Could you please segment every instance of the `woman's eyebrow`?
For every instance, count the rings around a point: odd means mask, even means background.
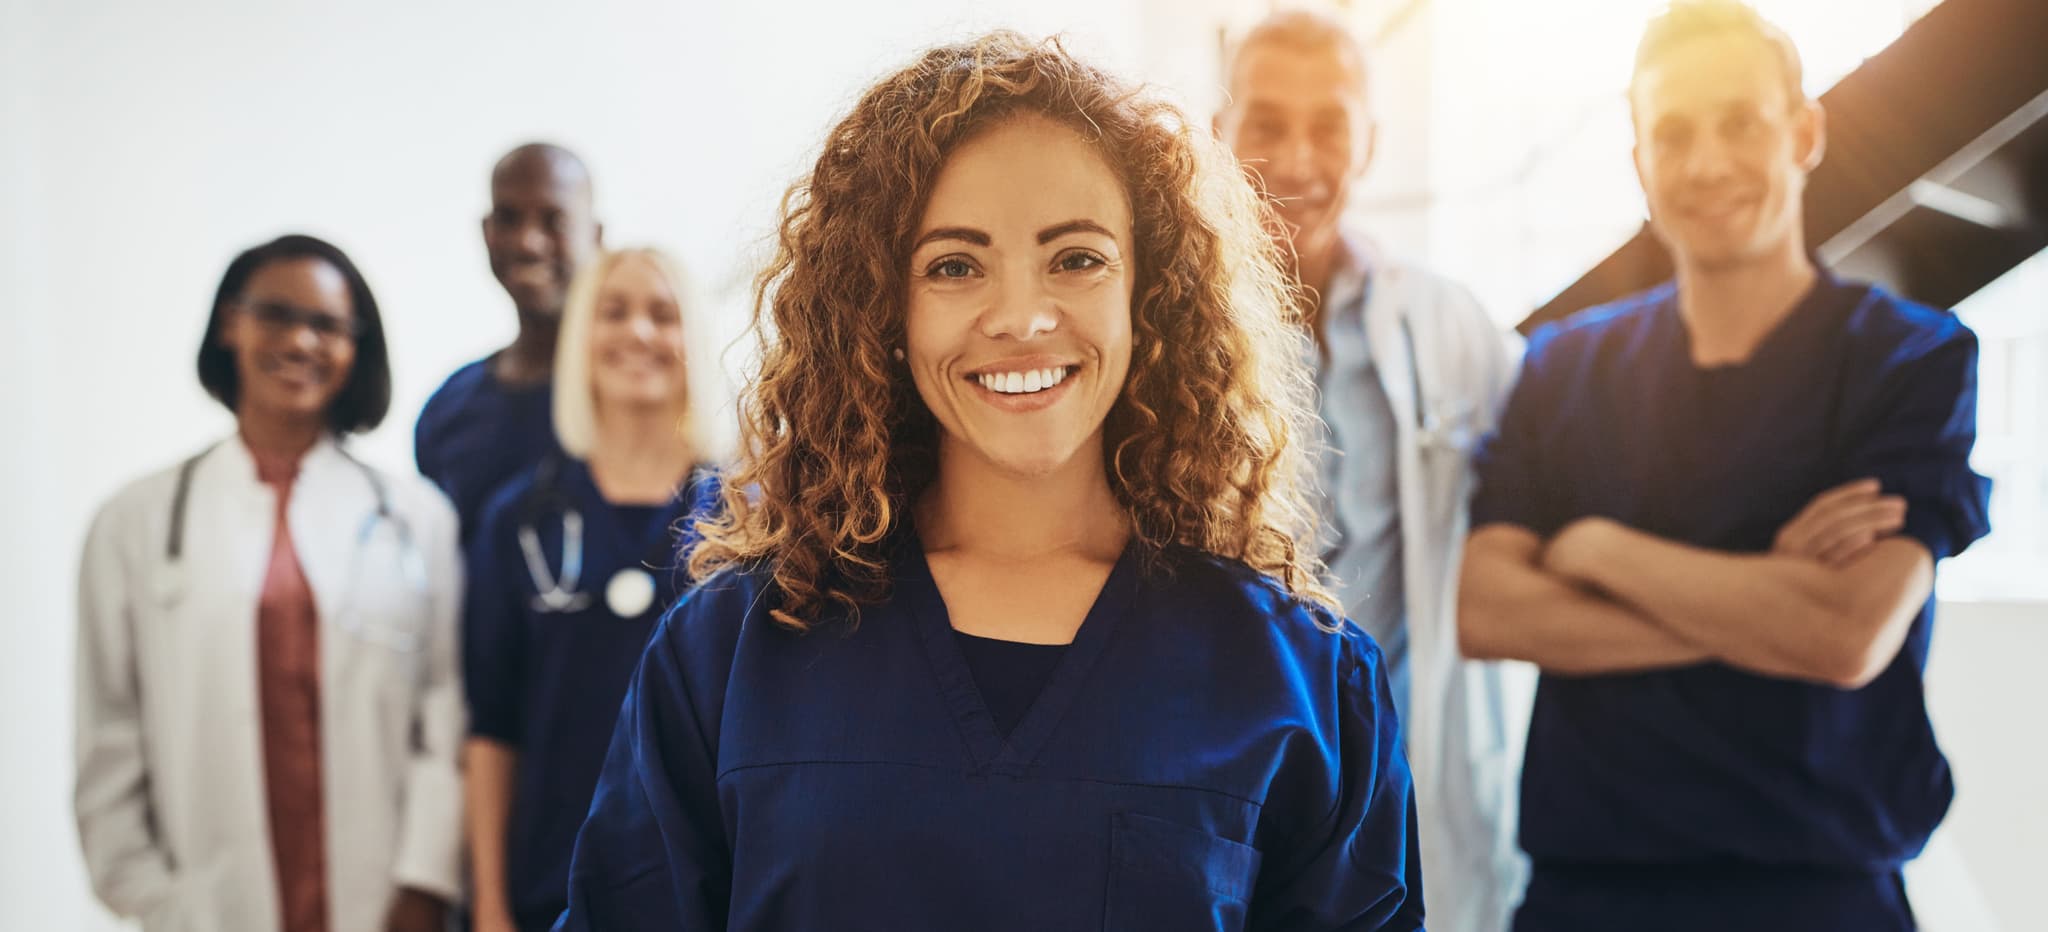
[[[942,227],[931,230],[919,238],[913,246],[913,251],[932,241],[947,239],[964,241],[977,246],[987,247],[991,245],[992,239],[988,233],[977,229],[962,227]],[[1041,233],[1041,242],[1044,242],[1044,237]]]
[[[1075,219],[1046,228],[1037,233],[1037,242],[1042,245],[1069,234],[1080,232],[1093,232],[1114,240],[1114,234],[1100,224],[1088,219]]]

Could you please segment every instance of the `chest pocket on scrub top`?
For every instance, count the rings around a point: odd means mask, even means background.
[[[1135,813],[1112,815],[1110,860],[1104,932],[1130,932],[1159,929],[1235,931],[1244,928],[1262,854],[1253,847],[1161,819]]]

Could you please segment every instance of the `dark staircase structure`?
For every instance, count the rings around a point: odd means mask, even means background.
[[[1943,0],[1887,47],[1820,97],[1829,117],[1825,160],[1809,177],[1805,198],[1806,239],[1824,261],[1847,277],[1874,281],[1929,305],[1950,308],[2048,246],[2048,0]],[[1521,331],[1658,284],[1673,274],[1669,256],[1647,227],[1526,319]]]

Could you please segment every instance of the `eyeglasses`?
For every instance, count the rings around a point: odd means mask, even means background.
[[[324,341],[353,340],[362,336],[363,326],[361,321],[342,317],[325,312],[297,307],[281,302],[260,301],[242,303],[238,306],[271,333],[282,335],[304,325]]]

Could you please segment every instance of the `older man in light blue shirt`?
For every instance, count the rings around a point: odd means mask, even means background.
[[[1399,439],[1395,417],[1368,345],[1363,315],[1371,283],[1363,251],[1340,239],[1338,263],[1323,294],[1317,375],[1319,411],[1328,433],[1318,469],[1325,519],[1322,555],[1341,596],[1348,617],[1376,640],[1387,660],[1397,712],[1404,723],[1410,721],[1409,639],[1405,619],[1400,503],[1394,450]]]
[[[1320,14],[1294,10],[1267,18],[1240,41],[1227,67],[1230,104],[1216,116],[1215,128],[1270,196],[1286,228],[1298,278],[1316,297],[1310,308],[1322,412],[1329,442],[1320,473],[1326,530],[1320,544],[1349,617],[1379,642],[1385,654],[1415,780],[1429,928],[1441,932],[1503,932],[1527,872],[1514,843],[1515,798],[1530,676],[1527,670],[1464,661],[1458,652],[1454,598],[1472,478],[1469,456],[1475,440],[1490,428],[1513,375],[1507,342],[1464,289],[1413,266],[1391,260],[1341,222],[1350,187],[1371,161],[1376,132],[1367,103],[1365,55],[1340,24]]]

